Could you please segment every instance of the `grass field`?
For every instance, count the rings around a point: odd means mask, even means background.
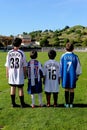
[[[85,52],[76,52],[78,55],[80,59],[82,67],[82,74],[79,78],[78,82],[77,83],[77,88],[75,89],[75,93],[74,108],[64,108],[63,105],[65,101],[64,98],[64,91],[60,85],[60,87],[59,100],[58,98],[59,107],[55,108],[54,107],[46,108],[48,107],[39,108],[39,107],[32,109],[31,107],[22,109],[23,108],[11,108],[10,93],[10,88],[7,82],[7,80],[5,76],[5,68],[4,66],[6,58],[7,53],[5,52],[0,52],[0,130],[2,129],[5,130],[87,130],[87,61],[87,53]],[[38,58],[41,63],[44,64],[45,61],[48,60],[47,52],[39,52]],[[29,104],[31,104],[31,100],[30,95],[27,94],[27,78],[25,81],[24,91],[25,95],[25,102]],[[63,52],[58,52],[57,55],[56,60],[58,60],[59,62],[60,57]],[[44,91],[43,92],[43,103],[46,104],[46,101]],[[20,104],[18,94],[17,92],[16,98],[16,102]],[[24,53],[26,54],[27,60],[29,60],[29,54],[28,52]],[[38,97],[36,94],[36,105],[38,105]],[[53,102],[53,100],[51,96],[51,105]],[[44,85],[43,88],[44,90]]]

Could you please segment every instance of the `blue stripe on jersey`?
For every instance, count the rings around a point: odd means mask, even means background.
[[[18,51],[21,55],[23,58],[23,53],[19,50]]]
[[[36,60],[32,60],[28,62],[28,76],[30,80],[31,76],[31,70],[33,64],[34,66],[34,77],[37,78],[38,78],[38,67],[39,69],[38,65],[38,61]]]

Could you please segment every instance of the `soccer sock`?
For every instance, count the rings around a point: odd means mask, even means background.
[[[66,104],[69,104],[69,91],[65,91],[65,100]]]
[[[51,105],[50,104],[51,93],[46,93],[47,105]]]
[[[15,105],[15,95],[11,95],[11,100],[13,105]]]
[[[42,93],[39,93],[38,96],[39,100],[39,104],[42,105],[43,104],[42,101]]]
[[[74,92],[70,92],[70,104],[73,104],[74,98]]]
[[[24,102],[24,96],[19,96],[21,105],[22,105],[26,104]]]
[[[53,93],[54,105],[57,105],[58,95],[58,93]]]
[[[33,94],[31,94],[32,104],[33,105],[35,105],[35,95]]]

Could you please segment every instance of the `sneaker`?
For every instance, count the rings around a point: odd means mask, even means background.
[[[33,104],[30,106],[33,108],[35,108],[35,105]]]
[[[25,108],[30,107],[28,104],[24,103],[21,105],[21,108]]]
[[[47,104],[47,107],[50,107],[50,104]]]
[[[69,108],[69,104],[64,104],[65,109],[66,108]]]
[[[39,107],[43,107],[45,105],[41,104],[40,103]]]
[[[17,107],[20,107],[20,105],[19,105],[15,103],[15,104],[10,105],[14,108]]]
[[[58,107],[58,104],[55,104],[52,106],[57,107]]]
[[[73,104],[70,104],[70,108],[73,108]]]

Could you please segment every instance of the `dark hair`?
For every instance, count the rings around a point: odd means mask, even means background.
[[[56,56],[56,51],[54,50],[50,50],[48,53],[48,55],[50,59],[54,59]]]
[[[67,43],[66,46],[66,50],[69,51],[73,51],[74,47],[75,46],[71,43]]]
[[[19,38],[15,38],[13,42],[13,46],[18,47],[21,45],[22,41],[23,40]]]
[[[36,59],[38,55],[37,53],[38,52],[34,50],[30,52],[30,55],[31,59]]]

